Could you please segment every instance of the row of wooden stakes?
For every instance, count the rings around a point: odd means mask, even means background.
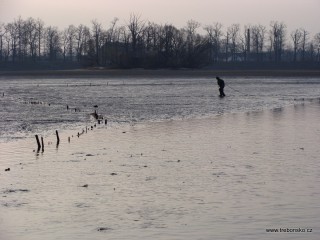
[[[44,141],[42,135],[41,138],[41,144],[40,141],[39,137],[40,136],[36,135],[35,136],[37,143],[38,148],[37,151],[38,153],[40,150],[41,148],[43,153],[44,150]],[[58,135],[58,130],[56,130],[57,142],[56,146],[57,145],[58,146],[60,142],[59,133]]]
[[[41,149],[43,153],[44,151],[44,141],[43,137],[39,138],[38,134],[37,136],[36,134],[35,136],[37,143],[38,149],[37,147],[37,151],[38,153]],[[58,147],[59,143],[60,143],[60,139],[59,135],[58,130],[56,130],[56,134],[57,140],[56,146]],[[85,132],[87,133],[88,128],[86,126],[86,130],[84,131],[84,130],[80,133],[79,131],[77,135],[79,138],[81,134],[82,135]],[[103,121],[100,119],[98,119],[98,124],[99,124]],[[105,119],[105,125],[107,125],[107,119]],[[68,142],[70,142],[70,137],[68,137]],[[91,131],[93,128],[93,126],[91,126]],[[96,124],[94,124],[94,127],[96,127]],[[41,138],[41,142],[40,140]]]

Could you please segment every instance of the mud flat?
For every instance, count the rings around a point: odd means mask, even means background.
[[[95,239],[274,239],[320,239],[320,211],[319,207],[320,181],[319,143],[320,139],[320,103],[308,104],[301,103],[284,108],[243,113],[230,113],[202,119],[176,120],[123,126],[111,128],[100,126],[83,134],[78,138],[74,132],[64,131],[60,137],[61,141],[58,147],[54,144],[55,135],[46,140],[45,152],[36,152],[36,141],[32,139],[1,143],[0,170],[0,239],[12,240]],[[306,232],[282,233],[270,233],[267,229],[304,229]],[[69,144],[67,137],[73,135]]]

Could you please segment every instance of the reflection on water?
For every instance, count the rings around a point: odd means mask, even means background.
[[[77,239],[242,239],[320,239],[318,224],[320,220],[319,203],[320,164],[318,160],[320,152],[318,145],[320,138],[320,104],[306,104],[248,113],[234,113],[218,115],[203,119],[195,119],[126,125],[119,128],[107,128],[101,125],[78,138],[74,136],[68,144],[67,137],[73,133],[66,131],[61,135],[61,142],[57,150],[54,144],[47,145],[44,153],[31,152],[36,146],[33,139],[2,144],[1,166],[10,167],[10,172],[1,171],[0,176],[0,226],[1,234],[10,240]],[[300,228],[313,229],[313,233],[266,233],[266,228]]]

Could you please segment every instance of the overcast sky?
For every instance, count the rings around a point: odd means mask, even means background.
[[[204,26],[216,22],[221,22],[225,28],[234,23],[238,23],[242,26],[250,24],[261,24],[269,27],[270,21],[277,21],[284,22],[288,27],[289,32],[297,28],[304,28],[313,34],[320,32],[320,0],[0,0],[0,22],[6,23],[11,22],[19,16],[25,19],[29,17],[38,18],[42,19],[46,25],[58,26],[61,30],[71,24],[77,25],[84,24],[90,27],[92,19],[95,19],[102,23],[104,27],[108,27],[114,16],[120,19],[119,23],[123,25],[129,18],[131,13],[141,15],[141,19],[147,20],[161,24],[170,23],[180,28],[186,26],[186,22],[191,19],[198,21]]]

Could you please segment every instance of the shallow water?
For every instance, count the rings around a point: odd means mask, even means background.
[[[46,145],[44,153],[33,152],[35,143],[30,139],[2,144],[1,166],[12,169],[6,172],[0,171],[1,193],[0,204],[1,212],[0,217],[1,239],[9,240],[74,239],[230,239],[320,239],[319,225],[320,219],[319,201],[320,193],[320,177],[319,148],[317,144],[320,140],[320,104],[298,104],[290,107],[246,113],[225,114],[206,119],[148,123],[109,129],[100,125],[79,138],[73,137],[69,144],[66,137],[73,132],[63,132],[58,149],[54,144]],[[295,228],[312,229],[313,233],[266,233],[267,228]]]
[[[13,130],[6,135],[5,142],[0,143],[1,150],[0,163],[0,239],[6,240],[127,239],[223,239],[320,239],[319,223],[320,219],[319,199],[320,195],[320,152],[318,144],[320,139],[320,106],[317,96],[318,80],[310,79],[308,83],[302,85],[293,79],[274,81],[258,79],[264,83],[259,87],[258,80],[236,79],[232,87],[240,91],[251,89],[252,97],[226,91],[230,97],[222,99],[216,97],[207,78],[193,84],[193,79],[177,79],[173,90],[171,84],[156,86],[157,91],[141,91],[140,104],[136,104],[139,98],[133,94],[130,100],[114,96],[112,108],[103,102],[110,95],[100,94],[99,110],[108,109],[111,124],[98,126],[77,138],[76,134],[85,125],[93,124],[87,115],[92,110],[91,106],[77,114],[66,110],[65,105],[70,99],[60,99],[60,106],[17,103],[13,106],[26,106],[36,113],[42,109],[47,115],[40,115],[45,119],[56,111],[65,119],[75,119],[71,123],[60,121],[53,122],[52,126],[44,120],[31,124],[33,113],[17,111],[13,114],[24,114],[30,127],[27,131]],[[147,88],[154,89],[151,84],[144,86],[142,80],[131,80],[124,84],[119,79],[119,85],[108,92],[112,96],[127,94],[133,89]],[[36,145],[33,136],[37,131],[46,132],[44,153],[34,151]],[[266,233],[269,228],[293,228],[312,229],[312,233]],[[145,97],[161,101],[160,109],[168,112],[168,119],[148,105],[144,106]],[[31,96],[35,84],[26,80],[26,85],[30,87],[28,91],[20,84],[21,92],[10,99],[18,99],[18,95]],[[62,128],[59,147],[55,145],[55,137],[50,131],[58,126]],[[55,86],[51,89],[47,81],[51,98],[57,97],[52,89],[64,88]],[[11,89],[11,94],[20,88],[11,82]],[[117,110],[124,123],[116,123]],[[116,80],[101,88],[107,90]],[[125,113],[134,106],[132,115]],[[180,109],[173,104],[183,102]],[[202,98],[206,99],[211,104],[204,104]],[[190,109],[197,114],[186,114]],[[17,136],[24,138],[11,142]],[[87,88],[99,89],[91,84]],[[185,97],[164,97],[173,95]],[[96,84],[102,80],[92,80]],[[6,93],[4,98],[11,98]],[[70,135],[71,142],[66,141]]]
[[[113,124],[129,124],[153,121],[159,121],[175,119],[196,118],[206,117],[224,113],[253,111],[281,107],[292,104],[297,100],[319,98],[319,92],[320,78],[238,78],[226,79],[226,86],[225,90],[227,97],[223,99],[219,99],[216,80],[204,78],[199,79],[191,78],[138,79],[134,78],[112,79],[56,79],[52,78],[42,79],[12,79],[0,78],[0,141],[8,141],[21,138],[32,137],[36,133],[46,135],[51,134],[54,129],[63,130],[93,124],[89,114],[95,111],[94,105],[99,106],[96,110]]]

